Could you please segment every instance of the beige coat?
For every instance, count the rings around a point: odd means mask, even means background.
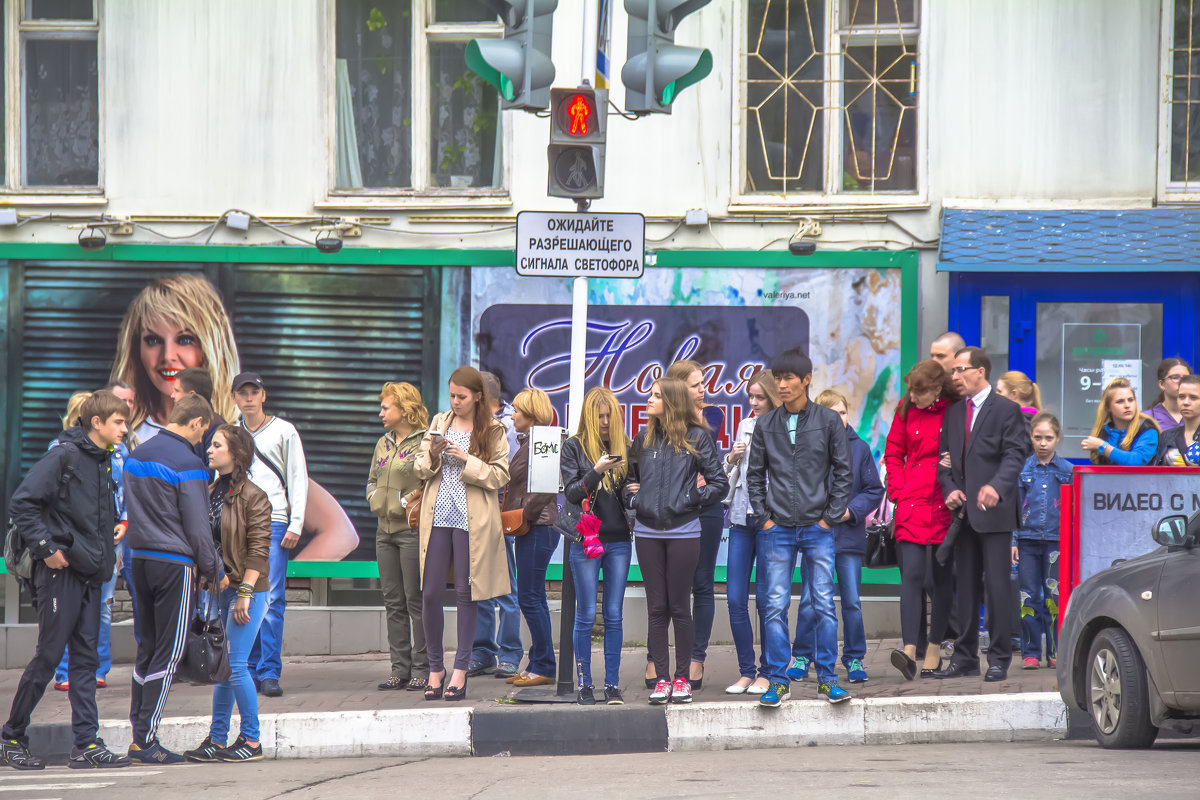
[[[509,594],[513,591],[510,580],[497,491],[509,482],[509,450],[504,425],[494,420],[487,431],[492,457],[486,462],[473,455],[469,455],[461,475],[466,491],[469,542],[470,546],[470,579],[472,600],[478,601]],[[427,432],[422,440],[414,469],[415,476],[426,481],[421,507],[419,527],[422,587],[425,579],[425,563],[436,497],[441,483],[441,469],[440,456],[435,464],[430,454],[430,438]],[[451,421],[452,412],[442,412],[430,423],[429,431],[444,433]]]

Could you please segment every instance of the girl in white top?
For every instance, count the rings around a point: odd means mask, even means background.
[[[730,694],[763,694],[769,686],[764,662],[755,668],[754,633],[749,614],[750,575],[755,562],[757,536],[761,519],[748,513],[747,456],[750,441],[758,417],[779,405],[780,401],[772,373],[768,370],[761,370],[753,375],[747,383],[747,395],[752,414],[740,422],[734,444],[724,461],[725,471],[730,480],[730,490],[725,500],[729,513],[730,524],[727,563],[727,603],[732,633],[737,651],[740,679],[725,690]]]

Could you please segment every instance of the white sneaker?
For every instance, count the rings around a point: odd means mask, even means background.
[[[690,703],[692,700],[692,694],[691,685],[687,678],[682,677],[675,679],[671,690],[670,703]]]
[[[667,703],[670,699],[672,694],[672,684],[668,681],[664,679],[658,680],[654,689],[648,697],[649,703],[655,705]]]

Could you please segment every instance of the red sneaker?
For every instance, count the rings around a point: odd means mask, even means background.
[[[96,684],[97,688],[106,688],[108,684],[105,678],[96,678]]]
[[[1023,658],[1023,669],[1029,670],[1038,669],[1040,665],[1039,659],[1032,656],[1028,656]]]
[[[674,680],[671,690],[670,703],[690,703],[692,700],[692,692],[691,685],[687,678],[679,677]]]
[[[69,681],[63,681],[61,682],[55,681],[53,685],[55,690],[62,691],[69,691]]]
[[[1055,668],[1056,666],[1056,658],[1051,658],[1048,660],[1048,664],[1050,668]]]

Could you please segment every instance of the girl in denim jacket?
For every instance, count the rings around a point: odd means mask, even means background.
[[[1012,560],[1018,567],[1021,607],[1021,624],[1023,669],[1036,669],[1040,666],[1041,640],[1045,634],[1047,664],[1052,667],[1056,666],[1059,538],[1060,516],[1060,486],[1071,483],[1073,465],[1056,454],[1056,447],[1061,438],[1061,426],[1051,413],[1041,412],[1031,420],[1031,436],[1034,452],[1024,464],[1019,479],[1021,510],[1021,526],[1012,536]]]

